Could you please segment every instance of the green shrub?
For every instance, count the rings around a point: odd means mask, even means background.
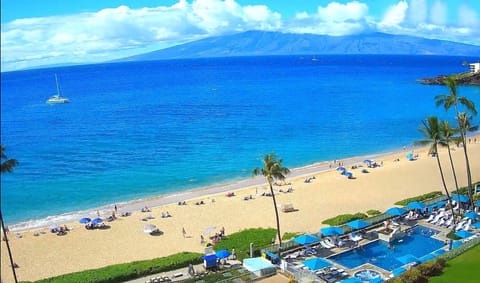
[[[231,251],[233,249],[235,249],[238,259],[241,260],[245,258],[250,256],[250,243],[253,243],[255,254],[253,255],[260,255],[260,250],[265,247],[271,245],[272,239],[274,239],[276,235],[276,229],[269,229],[258,228],[254,229],[248,229],[229,235],[224,239],[214,245],[214,250],[219,250],[223,249]]]
[[[371,209],[366,212],[369,216],[373,216],[381,214],[381,213],[383,213],[378,210]]]
[[[367,215],[363,213],[358,213],[354,214],[345,214],[339,215],[335,217],[327,219],[323,221],[322,220],[322,224],[327,224],[333,226],[337,226],[342,225],[350,221],[358,219],[366,219],[367,217]]]
[[[423,276],[419,268],[413,268],[409,270],[400,275],[399,278],[403,283],[427,283],[428,281],[427,277]]]
[[[423,201],[431,199],[435,197],[443,195],[441,194],[443,193],[439,191],[435,191],[426,194],[410,198],[399,201],[398,201],[394,204],[397,205],[406,206],[409,202],[418,201]]]
[[[303,234],[304,233],[292,232],[287,232],[282,236],[282,240],[289,240],[299,235]]]
[[[74,282],[97,283],[123,282],[149,275],[172,270],[188,266],[189,263],[196,264],[201,263],[201,258],[202,254],[196,253],[189,253],[185,252],[165,257],[148,260],[131,262],[131,263],[118,264],[96,269],[87,270],[58,276],[37,281],[35,282],[44,283],[61,283]]]

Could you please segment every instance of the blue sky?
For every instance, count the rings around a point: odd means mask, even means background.
[[[207,37],[255,29],[259,30],[319,34],[338,36],[376,31],[394,34],[403,34],[475,44],[480,46],[480,0],[353,0],[349,1],[305,0],[128,0],[121,1],[97,0],[66,1],[62,0],[1,0],[1,71],[14,70],[38,66],[66,63],[89,63],[105,61],[159,49]]]

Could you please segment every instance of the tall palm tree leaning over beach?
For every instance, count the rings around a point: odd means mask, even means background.
[[[13,172],[13,168],[18,165],[18,161],[15,159],[8,159],[8,158],[5,153],[5,148],[2,144],[0,147],[1,153],[1,174],[5,173],[9,173]],[[18,281],[16,276],[15,267],[15,266],[11,252],[7,235],[5,228],[5,227],[2,214],[0,208],[0,218],[1,226],[6,244],[7,250],[9,255],[10,263],[12,267],[12,270],[15,283],[19,282]]]
[[[439,128],[441,140],[440,139],[439,144],[447,147],[448,154],[451,167],[455,184],[456,191],[458,192],[459,189],[458,182],[454,165],[451,153],[450,143],[458,141],[458,137],[453,136],[458,132],[458,129],[454,128],[451,127],[448,121],[445,120],[440,122]]]
[[[459,105],[463,106],[471,115],[476,115],[477,113],[474,102],[465,97],[458,96],[456,79],[457,79],[455,75],[446,78],[445,83],[449,90],[450,94],[437,95],[435,98],[435,102],[437,106],[443,106],[447,112],[453,105],[455,112],[455,117],[458,123],[460,136],[463,147],[465,157],[467,178],[468,193],[470,198],[471,204],[473,208],[473,193],[472,180],[470,166],[467,149],[466,136],[467,129],[463,128],[461,118],[459,115],[460,114]]]
[[[429,154],[435,155],[437,162],[438,166],[442,183],[449,202],[451,204],[451,197],[447,188],[438,152],[438,145],[442,139],[441,134],[439,121],[437,117],[432,116],[422,121],[423,126],[418,129],[424,135],[425,139],[423,140],[415,141],[414,144],[423,146],[430,145]],[[455,215],[452,204],[450,206],[452,215]],[[455,219],[454,217],[453,222],[455,226]]]
[[[273,189],[273,184],[275,180],[285,181],[286,175],[291,171],[287,168],[282,166],[282,159],[277,159],[275,153],[271,153],[264,156],[263,162],[264,166],[263,168],[258,168],[258,167],[253,170],[253,175],[257,176],[261,175],[265,177],[269,185],[274,207],[276,218],[277,232],[279,243],[280,249],[282,243],[281,238],[280,225],[278,212],[275,195]]]

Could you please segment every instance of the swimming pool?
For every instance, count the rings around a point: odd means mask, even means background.
[[[381,240],[376,241],[337,255],[328,258],[348,268],[352,269],[364,264],[369,263],[389,271],[404,265],[398,258],[409,254],[419,258],[428,254],[444,246],[443,242],[433,238],[431,236],[439,232],[422,226],[415,226],[410,231],[402,240],[390,243],[390,248],[388,242]]]

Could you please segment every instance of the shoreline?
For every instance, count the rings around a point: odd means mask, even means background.
[[[106,204],[98,207],[52,215],[42,218],[23,221],[11,224],[6,223],[11,232],[19,232],[32,231],[42,229],[56,225],[62,225],[77,221],[83,217],[88,217],[95,218],[98,210],[103,215],[110,213],[116,204],[119,209],[119,213],[124,212],[140,211],[144,207],[155,208],[176,203],[202,197],[206,198],[217,194],[244,189],[249,187],[258,186],[266,186],[267,184],[263,176],[252,177],[235,181],[209,185],[190,189],[184,191],[155,195],[148,197],[115,203]],[[299,177],[334,170],[336,166],[328,167],[334,161],[319,161],[304,166],[292,168],[290,173],[286,179],[298,178]],[[347,157],[340,160],[347,166],[357,163],[361,163],[364,159],[374,159],[416,150],[421,150],[422,148],[411,145],[405,148],[398,148],[383,152]]]

